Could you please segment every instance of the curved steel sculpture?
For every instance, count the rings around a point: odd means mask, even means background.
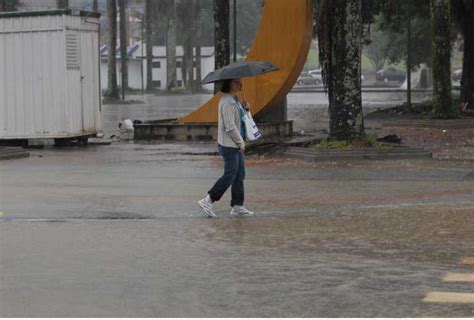
[[[252,115],[257,116],[279,105],[290,91],[299,77],[307,58],[312,38],[313,14],[313,0],[266,0],[260,26],[252,47],[247,57],[250,61],[262,60],[270,62],[280,67],[279,71],[253,78],[242,79],[246,97],[251,107]],[[202,123],[217,123],[217,105],[221,94],[217,94],[209,101],[190,114],[179,119],[179,123],[183,124]]]

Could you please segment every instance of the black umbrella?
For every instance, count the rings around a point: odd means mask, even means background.
[[[214,71],[208,74],[202,82],[204,84],[216,82],[223,80],[243,78],[246,77],[254,77],[263,74],[279,70],[278,67],[270,63],[262,61],[239,61],[228,65],[220,69]]]

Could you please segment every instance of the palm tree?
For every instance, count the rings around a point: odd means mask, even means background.
[[[106,10],[108,29],[109,33],[108,42],[108,81],[107,98],[110,100],[120,100],[117,82],[116,57],[117,31],[117,5],[116,0],[107,0],[107,5]]]
[[[324,80],[329,95],[330,139],[343,140],[352,140],[364,136],[364,126],[361,93],[361,47],[362,27],[361,0],[322,0],[320,4],[319,24],[318,29],[320,46],[320,57]]]

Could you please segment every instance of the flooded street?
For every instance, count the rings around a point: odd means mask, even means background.
[[[397,1],[397,5],[387,1],[232,0],[2,0],[0,8],[0,320],[4,318],[322,318],[474,318],[474,73],[472,27],[474,20],[474,1]],[[248,98],[254,119],[248,116],[247,105],[236,100],[237,95]]]
[[[125,119],[139,120],[143,121],[176,118],[183,116],[193,111],[212,97],[210,94],[198,94],[196,95],[135,95],[127,96],[127,100],[133,100],[142,102],[144,103],[133,104],[103,105],[103,109],[104,135],[108,137],[113,134],[118,135],[118,123]],[[294,120],[294,129],[298,132],[302,130],[308,132],[326,129],[328,126],[327,97],[325,93],[291,93],[288,97],[288,120]],[[405,94],[399,93],[365,93],[363,96],[364,113],[398,105],[405,101]],[[424,96],[421,94],[413,94],[413,101],[422,101]]]
[[[205,219],[196,203],[221,173],[221,159],[210,154],[216,150],[212,144],[147,144],[115,143],[110,146],[33,150],[30,158],[0,162],[2,184],[0,230],[0,317],[22,316],[65,317],[74,315],[102,317],[132,316],[141,317],[249,317],[305,316],[320,317],[370,317],[473,316],[473,305],[429,304],[422,301],[428,292],[439,291],[472,292],[472,283],[446,283],[441,280],[447,272],[472,272],[472,266],[460,265],[461,257],[474,256],[474,190],[469,176],[474,168],[471,164],[435,161],[336,163],[307,166],[293,162],[264,163],[254,158],[248,158],[246,205],[257,212],[253,218],[230,218],[229,194],[217,206],[218,219]]]

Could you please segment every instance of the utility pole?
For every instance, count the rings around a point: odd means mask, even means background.
[[[237,60],[237,0],[233,0],[233,62],[236,62]]]
[[[412,68],[411,49],[411,5],[409,5],[408,11],[407,32],[407,59],[406,63],[407,75],[407,112],[411,112],[412,108],[411,95],[411,72]]]

